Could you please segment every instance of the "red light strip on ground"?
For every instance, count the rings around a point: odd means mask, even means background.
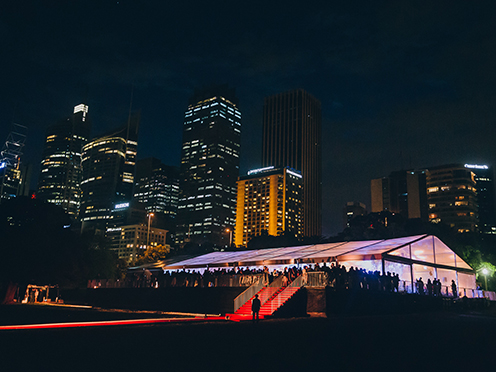
[[[217,317],[175,318],[143,319],[126,320],[108,321],[78,322],[62,323],[52,323],[38,324],[22,325],[0,326],[0,330],[9,330],[32,329],[42,329],[65,328],[88,327],[113,326],[116,325],[136,325],[160,323],[194,321],[217,320],[226,320],[226,317]]]

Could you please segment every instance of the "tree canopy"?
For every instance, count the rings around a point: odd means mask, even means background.
[[[0,205],[0,235],[2,240],[1,249],[3,267],[0,273],[0,284],[4,286],[9,283],[16,283],[22,286],[29,284],[58,284],[62,286],[76,286],[84,284],[87,279],[99,276],[109,278],[115,274],[115,260],[111,252],[106,249],[103,238],[88,236],[81,236],[78,229],[73,231],[71,218],[61,207],[34,199],[22,197],[3,201]]]
[[[154,262],[165,259],[169,255],[170,251],[170,246],[158,245],[156,246],[151,246],[147,248],[144,252],[137,260],[136,265],[141,265],[147,263]]]

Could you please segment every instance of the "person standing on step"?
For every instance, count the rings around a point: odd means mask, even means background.
[[[261,302],[259,298],[257,293],[252,301],[252,307],[253,321],[257,321],[258,323],[259,317],[259,313],[261,306]]]
[[[269,284],[269,270],[267,266],[264,266],[263,271],[263,282],[264,286],[268,286]]]

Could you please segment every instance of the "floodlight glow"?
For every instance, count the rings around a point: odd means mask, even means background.
[[[487,268],[483,268],[482,271],[483,274],[486,275],[489,273],[488,269]]]

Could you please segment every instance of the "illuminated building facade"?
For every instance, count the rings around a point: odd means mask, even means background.
[[[41,168],[38,185],[37,197],[42,200],[62,206],[74,219],[78,218],[82,193],[80,188],[82,173],[81,156],[82,148],[88,141],[90,134],[91,126],[87,116],[88,114],[88,105],[81,104],[74,107],[73,115],[49,127],[46,133],[46,139],[42,155]]]
[[[135,199],[144,205],[147,212],[154,213],[152,224],[158,227],[166,228],[170,231],[175,229],[179,192],[179,171],[176,167],[164,165],[159,159],[153,158],[145,158],[137,161],[134,195]]]
[[[471,169],[466,167],[462,164],[452,164],[429,168],[427,175],[427,190],[429,214],[429,221],[436,223],[443,223],[461,233],[472,231],[476,231],[478,226],[478,216],[477,195],[475,174]]]
[[[346,228],[350,226],[350,221],[354,218],[358,216],[362,216],[367,214],[367,212],[366,205],[360,202],[347,202],[343,209],[343,214],[344,228]]]
[[[290,167],[301,171],[304,185],[303,208],[304,236],[320,236],[322,227],[321,209],[322,199],[321,130],[321,102],[303,90],[293,90],[265,98],[263,114],[263,143],[262,166]]]
[[[5,199],[9,199],[21,195],[23,195],[22,190],[26,181],[26,173],[21,165],[21,158],[26,136],[27,127],[17,124],[13,124],[12,129],[7,138],[0,152],[0,203]]]
[[[225,86],[219,86],[214,88],[197,91],[191,99],[185,115],[183,130],[183,140],[180,173],[180,193],[178,205],[178,220],[176,236],[176,242],[180,244],[191,242],[198,244],[211,244],[215,246],[224,246],[229,244],[230,234],[226,229],[232,229],[235,223],[236,199],[236,183],[239,172],[240,139],[241,131],[241,113],[238,108],[238,103],[233,90]]]
[[[303,218],[302,213],[303,181],[301,173],[287,167],[281,168],[267,167],[260,169],[249,171],[247,176],[240,177],[238,181],[236,218],[234,244],[238,247],[246,247],[251,237],[261,235],[264,230],[270,235],[278,236],[288,232],[298,238],[303,238]]]
[[[111,221],[115,205],[131,202],[133,195],[135,168],[138,142],[139,116],[130,116],[128,124],[117,130],[95,139],[84,146],[82,153],[82,178],[81,185],[82,193],[81,212],[82,230],[92,230],[104,232]]]
[[[156,246],[160,245],[170,247],[166,243],[167,230],[151,227],[149,230],[147,225],[143,224],[135,224],[117,227],[107,228],[107,236],[110,242],[110,249],[116,252],[117,256],[130,262],[134,262],[142,250],[143,251],[149,246]]]
[[[385,211],[400,214],[406,218],[412,219],[417,218],[428,221],[428,213],[426,181],[426,170],[409,170],[407,171],[399,171],[393,172],[387,177],[371,180],[371,213]]]
[[[33,171],[33,167],[32,163],[29,163],[21,162],[19,169],[21,172],[21,181],[18,190],[18,195],[23,196],[29,196],[35,194],[34,190],[30,189],[32,175]]]
[[[465,164],[465,168],[470,169],[475,174],[478,208],[479,228],[479,232],[487,234],[496,234],[496,217],[495,198],[494,175],[493,168],[487,165]]]
[[[147,217],[148,215],[143,204],[134,199],[129,202],[121,202],[114,205],[110,213],[110,219],[107,223],[107,227],[117,227],[125,225],[130,225],[147,223]]]
[[[0,200],[13,198],[19,195],[19,190],[22,180],[21,172],[18,166],[14,167],[9,166],[4,162],[0,162]]]

